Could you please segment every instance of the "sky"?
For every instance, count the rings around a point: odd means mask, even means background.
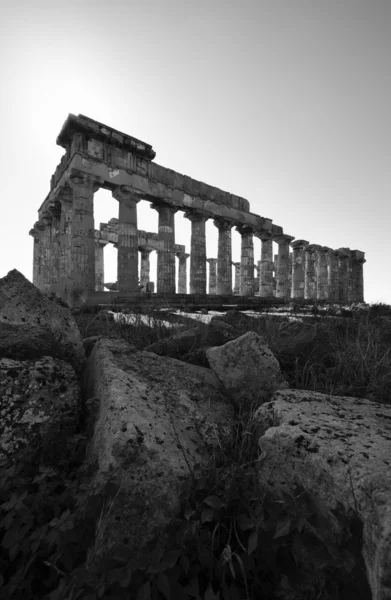
[[[56,138],[69,113],[85,115],[153,145],[157,163],[249,200],[251,211],[271,219],[289,235],[333,248],[347,247],[365,252],[364,300],[391,304],[391,180],[390,157],[391,133],[391,0],[103,0],[13,0],[0,15],[0,53],[1,85],[0,104],[2,192],[1,202],[0,278],[15,268],[32,280],[33,238],[28,234],[37,219],[37,210],[48,194],[51,176],[65,151],[56,144]],[[95,227],[118,215],[118,204],[106,189],[95,193]],[[138,204],[138,228],[156,232],[158,215],[144,200]],[[190,223],[179,211],[175,216],[176,242],[190,248]],[[116,281],[116,249],[105,247],[105,281]],[[207,257],[217,257],[217,230],[211,221],[207,221]],[[233,261],[240,261],[240,234],[233,229]],[[156,254],[151,254],[151,280],[156,281]],[[260,259],[260,240],[254,239],[255,263]]]

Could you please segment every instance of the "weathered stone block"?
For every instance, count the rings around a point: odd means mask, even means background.
[[[56,356],[70,363],[76,370],[80,371],[83,365],[85,357],[79,330],[74,319],[69,310],[50,300],[43,294],[17,270],[13,270],[0,280],[0,322],[9,326],[28,326],[35,329],[13,328],[15,335],[15,354],[12,349],[12,339],[6,350],[12,356],[22,356],[20,350],[23,344],[22,339],[23,331],[28,335],[34,331],[33,340],[26,340],[26,349],[31,348],[32,344],[37,343],[37,350],[40,354],[45,346],[49,354]]]
[[[67,438],[76,432],[79,425],[81,406],[81,396],[76,373],[70,365],[63,361],[46,356],[36,360],[22,361],[5,358],[0,358],[0,455],[0,461],[4,463],[3,457],[12,461],[21,461],[26,452],[32,457],[36,452],[36,459],[48,464],[55,464],[67,455]]]
[[[107,554],[114,546],[124,543],[135,556],[159,533],[163,539],[166,528],[179,516],[181,490],[186,481],[190,481],[194,464],[207,459],[218,447],[218,443],[228,443],[232,435],[232,411],[226,401],[221,384],[210,370],[147,352],[140,352],[123,340],[97,340],[87,363],[86,382],[90,397],[97,398],[98,410],[88,459],[98,465],[97,477],[110,473],[118,475],[121,487],[108,515],[101,523],[100,540],[96,549],[98,557]]]
[[[249,332],[220,347],[209,348],[206,352],[206,356],[211,367],[229,393],[232,401],[238,407],[250,408],[252,403],[260,403],[268,401],[275,390],[287,387],[287,382],[283,379],[278,362],[264,339],[254,332]]]
[[[391,596],[391,472],[390,468],[391,442],[390,424],[391,420],[391,406],[351,397],[332,396],[305,390],[276,391],[270,402],[262,405],[254,415],[259,424],[259,443],[264,457],[259,472],[260,491],[266,490],[276,500],[281,499],[283,491],[291,496],[296,483],[307,491],[315,507],[318,521],[322,521],[328,525],[316,529],[315,533],[326,545],[340,566],[348,571],[355,566],[356,559],[341,547],[341,541],[347,533],[343,517],[349,514],[355,514],[357,535],[355,545],[364,562],[373,600],[388,600]],[[306,553],[308,571],[316,569],[310,553]],[[363,580],[361,591],[364,597],[369,597]],[[334,555],[336,550],[341,550],[340,557]],[[360,566],[355,572],[360,575]],[[309,530],[314,535],[314,527]]]

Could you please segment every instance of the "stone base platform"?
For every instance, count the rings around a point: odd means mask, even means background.
[[[303,304],[307,305],[317,303],[315,301],[300,299],[287,299],[271,297],[269,298],[261,298],[258,296],[244,296],[232,295],[228,296],[214,295],[176,294],[161,294],[155,293],[150,295],[140,292],[86,291],[80,295],[75,308],[86,306],[90,307],[102,305],[141,306],[144,308],[158,308],[171,307],[189,309],[228,310],[232,308],[239,308],[243,310],[289,305],[293,302],[300,306]]]

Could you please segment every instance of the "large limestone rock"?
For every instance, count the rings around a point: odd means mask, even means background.
[[[10,461],[22,461],[25,451],[32,457],[36,453],[36,459],[43,463],[56,465],[67,453],[67,438],[75,432],[79,424],[81,405],[81,397],[76,373],[68,363],[48,357],[43,357],[37,360],[20,361],[7,358],[0,359],[0,465]]]
[[[70,363],[77,371],[81,370],[85,358],[84,351],[79,330],[74,319],[68,309],[61,307],[50,300],[43,294],[17,270],[12,270],[6,276],[0,279],[0,356],[21,359],[42,356],[51,356],[62,359]]]
[[[259,424],[259,443],[264,457],[259,472],[260,489],[266,489],[277,499],[281,499],[283,492],[292,493],[296,482],[308,491],[316,509],[318,519],[326,520],[327,526],[317,528],[315,532],[318,538],[327,544],[331,557],[348,571],[353,567],[354,561],[349,553],[335,554],[335,545],[339,545],[346,531],[346,515],[354,514],[362,531],[362,543],[358,537],[357,542],[365,563],[367,576],[372,592],[373,600],[389,600],[391,596],[391,406],[355,398],[331,396],[309,391],[293,390],[276,391],[271,400],[258,409],[255,416]],[[312,563],[311,552],[304,555],[309,570],[318,568]]]
[[[206,350],[206,356],[210,366],[229,393],[232,401],[237,407],[250,407],[252,403],[260,403],[268,401],[275,390],[287,387],[287,382],[283,379],[278,362],[263,338],[254,332],[249,332],[220,347],[214,347]]]
[[[195,351],[203,347],[214,346],[220,346],[236,338],[238,335],[233,327],[222,321],[211,321],[209,325],[201,324],[194,328],[177,333],[167,338],[162,339],[157,342],[152,344],[145,348],[145,351],[153,352],[162,356],[169,356],[173,358],[183,359],[187,360],[193,356]]]
[[[232,409],[227,402],[221,384],[211,370],[147,352],[139,351],[123,340],[105,339],[97,339],[88,360],[85,373],[85,383],[90,399],[95,398],[96,416],[88,459],[98,467],[97,476],[101,478],[111,474],[117,477],[121,487],[107,517],[101,522],[94,554],[98,557],[122,543],[132,552],[136,554],[159,533],[163,533],[177,515],[180,508],[180,493],[184,484],[189,481],[195,463],[204,461],[221,443],[229,444],[232,437]]]

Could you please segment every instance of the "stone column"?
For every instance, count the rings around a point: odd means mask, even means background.
[[[274,267],[273,258],[273,238],[271,232],[264,231],[266,232],[260,232],[255,234],[261,241],[261,250],[260,273],[260,278],[259,297],[273,297],[273,271]]]
[[[179,259],[178,268],[178,294],[187,294],[187,258],[191,255],[184,252],[177,252],[176,255]]]
[[[339,300],[342,302],[347,303],[349,294],[349,270],[350,248],[339,248],[337,252],[338,259],[339,263]]]
[[[71,302],[73,286],[72,279],[72,261],[71,257],[72,241],[73,198],[73,193],[71,187],[63,187],[60,191],[59,198],[61,207],[59,233],[59,246],[60,250],[59,263],[59,275],[58,292],[61,298],[67,302]]]
[[[308,246],[309,242],[305,240],[297,240],[293,242],[292,241],[291,246],[293,250],[292,257],[292,298],[304,298],[304,253],[306,246]]]
[[[143,286],[142,291],[145,292],[147,285],[150,281],[150,254],[152,249],[143,246],[139,248],[141,255],[140,278],[140,285]]]
[[[304,253],[305,261],[304,284],[304,298],[307,299],[316,300],[317,296],[317,274],[318,252],[321,248],[321,245],[311,244],[306,247]]]
[[[233,222],[220,217],[214,220],[214,224],[218,229],[218,246],[217,279],[217,295],[232,295],[232,259],[231,236],[231,229],[233,225]]]
[[[104,247],[108,244],[108,240],[103,240],[97,237],[95,240],[95,291],[104,291]]]
[[[276,273],[276,297],[281,298],[290,298],[291,294],[289,279],[289,245],[295,237],[284,234],[275,237],[274,240],[278,245],[278,249]]]
[[[137,221],[137,204],[140,199],[132,193],[132,189],[124,184],[115,188],[112,192],[113,197],[119,202],[118,231],[117,281],[119,292],[138,292],[138,244]]]
[[[71,284],[71,301],[82,291],[95,291],[95,240],[94,225],[93,202],[94,193],[99,189],[101,181],[93,177],[82,172],[77,172],[73,171],[67,182],[73,191],[72,227],[72,234],[70,254]]]
[[[160,203],[158,204],[153,204],[151,208],[157,210],[159,216],[158,227],[159,238],[163,247],[158,251],[157,262],[157,293],[162,293],[175,294],[175,223],[174,216],[177,211],[177,209],[167,204]]]
[[[211,295],[216,295],[217,287],[217,259],[215,258],[210,258],[206,260],[209,264],[209,289],[208,293]]]
[[[240,279],[240,296],[254,296],[254,256],[253,233],[253,228],[241,225],[240,225],[235,228],[241,234],[241,256]]]
[[[240,293],[240,279],[241,275],[240,273],[241,263],[239,262],[231,262],[232,266],[234,266],[234,281],[233,294],[237,294],[236,295]]]
[[[41,291],[48,295],[51,291],[53,280],[52,282],[53,272],[53,261],[52,254],[53,250],[52,245],[52,217],[49,215],[41,218],[38,225],[38,229],[40,229],[40,240],[41,246],[40,259],[40,274],[39,276],[41,284]]]
[[[339,263],[338,258],[337,251],[331,250],[328,253],[328,298],[330,302],[335,302],[339,300]]]
[[[289,255],[289,264],[288,283],[288,289],[289,293],[288,297],[291,298],[292,298],[292,288],[293,290],[292,282],[293,262],[293,252],[290,252]]]
[[[261,262],[259,259],[257,262],[257,265],[254,265],[256,272],[254,283],[254,294],[258,294],[259,296],[260,280],[260,274],[261,266],[260,268]]]
[[[185,218],[188,218],[191,222],[191,237],[190,260],[190,294],[195,294],[206,295],[206,281],[207,277],[206,268],[206,242],[205,225],[207,217],[204,213],[197,211],[185,212]]]
[[[50,292],[56,295],[60,295],[60,256],[61,252],[60,239],[60,218],[61,210],[60,203],[56,201],[56,206],[51,209],[52,218],[51,229],[51,242],[52,282],[50,288]]]
[[[328,300],[328,270],[327,257],[331,249],[327,247],[321,247],[318,254],[318,259],[317,282],[317,300]]]
[[[363,265],[366,261],[364,257],[365,253],[354,249],[351,253],[352,282],[352,290],[350,291],[349,302],[364,302],[364,292],[363,269]]]
[[[42,249],[41,236],[43,229],[40,225],[38,220],[34,225],[34,227],[29,231],[29,235],[33,237],[34,242],[33,249],[33,283],[37,288],[41,290],[41,286],[42,284],[40,274],[41,276],[41,269],[40,271]]]

